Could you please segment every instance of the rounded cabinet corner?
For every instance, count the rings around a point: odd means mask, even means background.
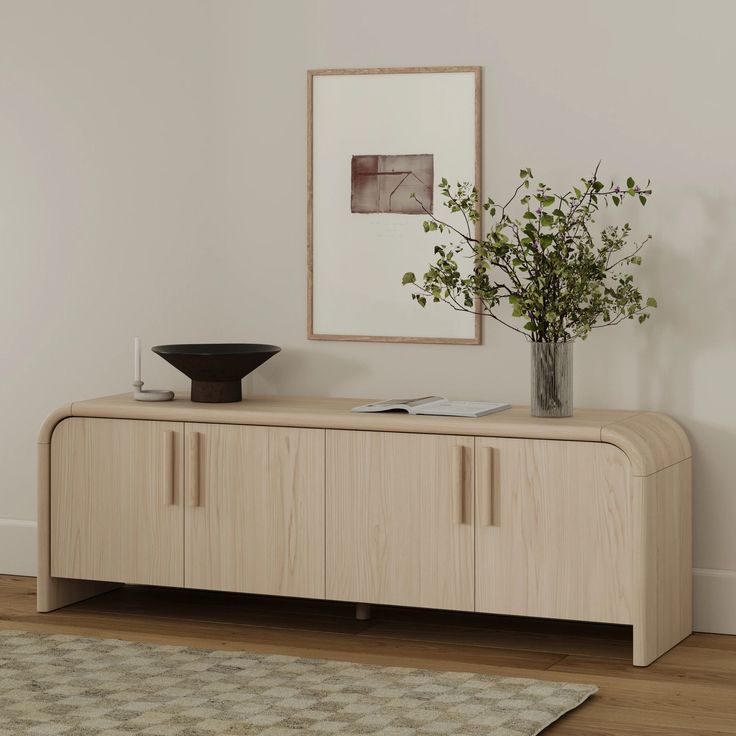
[[[72,417],[72,405],[69,403],[58,408],[49,414],[40,427],[37,439],[37,445],[50,444],[53,433],[57,426],[66,419]]]
[[[648,476],[691,457],[692,453],[690,442],[684,428],[670,416],[659,412],[641,412],[624,420],[604,426],[601,431],[601,440],[619,447],[628,457],[632,467],[632,476]]]

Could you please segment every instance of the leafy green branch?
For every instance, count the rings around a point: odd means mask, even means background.
[[[415,287],[411,297],[422,307],[431,302],[444,302],[455,310],[486,315],[537,342],[556,342],[587,337],[594,328],[616,325],[628,318],[644,322],[657,305],[655,298],[644,298],[629,269],[642,264],[640,253],[652,236],[632,246],[630,224],[604,226],[595,236],[591,230],[601,206],[618,208],[630,197],[645,205],[651,193],[649,181],[642,187],[630,176],[623,187],[612,181],[607,187],[598,177],[598,165],[592,175],[562,194],[553,192],[543,181],[536,184],[530,167],[519,170],[520,182],[510,197],[501,206],[489,197],[481,206],[477,189],[470,184],[458,182],[453,188],[444,177],[438,186],[448,212],[462,214],[465,231],[437,216],[417,199],[428,218],[423,223],[424,232],[439,232],[451,241],[434,246],[434,260],[419,280],[413,272],[406,272],[401,283]],[[513,316],[524,320],[518,328],[497,314],[502,303],[510,304]],[[483,238],[475,234],[485,210],[489,229]],[[460,264],[465,257],[473,261],[470,270],[461,269]],[[513,218],[508,209],[518,203],[520,212]]]

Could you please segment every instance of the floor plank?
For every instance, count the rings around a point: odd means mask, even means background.
[[[531,630],[523,631],[498,627],[452,627],[422,622],[421,628],[417,629],[416,623],[400,622],[379,620],[364,632],[366,636],[377,636],[402,640],[408,639],[426,641],[451,645],[463,644],[472,644],[478,646],[557,654],[561,657],[572,654],[586,656],[605,656],[610,659],[630,662],[632,657],[632,641],[563,633],[552,635],[548,632]]]
[[[371,621],[356,621],[351,604],[131,586],[44,615],[35,612],[35,579],[0,575],[0,628],[97,636],[215,648],[281,653],[378,664],[413,666],[439,670],[463,670],[501,675],[598,684],[598,694],[546,730],[554,736],[697,736],[736,735],[736,637],[696,633],[646,669],[630,666],[632,641],[629,627],[375,606]]]

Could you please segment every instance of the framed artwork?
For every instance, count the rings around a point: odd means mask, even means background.
[[[309,70],[308,74],[308,335],[309,339],[429,343],[479,344],[481,340],[481,317],[430,303],[423,309],[410,298],[410,287],[400,284],[405,271],[421,272],[431,261],[437,233],[425,234],[421,225],[432,212],[459,228],[466,226],[461,214],[451,213],[437,197],[437,184],[444,177],[453,182],[471,182],[481,188],[481,67],[425,67],[407,68]],[[473,268],[470,258],[465,268]]]

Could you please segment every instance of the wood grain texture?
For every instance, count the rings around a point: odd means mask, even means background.
[[[313,307],[314,301],[314,230],[313,199],[314,165],[313,140],[314,130],[314,77],[319,76],[442,73],[473,73],[475,78],[474,123],[475,145],[475,185],[479,191],[479,200],[482,186],[482,66],[443,66],[439,67],[425,67],[316,69],[307,71],[307,337],[311,340],[443,344],[482,344],[482,316],[480,301],[476,300],[474,325],[475,333],[472,338],[458,338],[333,334],[321,334],[314,331]],[[480,239],[482,235],[482,225],[480,221],[475,225],[475,237]]]
[[[119,585],[105,582],[55,578],[51,577],[50,480],[50,444],[42,443],[37,445],[37,558],[36,603],[38,612],[48,612],[116,588]]]
[[[52,577],[176,586],[183,585],[183,520],[181,458],[182,425],[176,423],[79,418],[68,418],[58,425],[52,437],[50,482],[51,534],[51,573]],[[174,432],[175,465],[173,475],[168,470],[169,480],[174,481],[174,505],[168,504],[166,432]]]
[[[394,413],[351,413],[351,408],[374,400],[363,398],[248,396],[241,402],[226,404],[204,404],[190,401],[189,392],[178,392],[173,402],[136,402],[130,393],[77,402],[72,405],[72,415],[193,422],[275,426],[313,427],[332,429],[532,438],[589,441],[600,442],[602,428],[609,424],[637,416],[637,411],[618,410],[576,409],[574,417],[556,419],[531,417],[529,407],[515,406],[508,410],[479,418],[410,415]]]
[[[470,610],[474,607],[473,578],[473,462],[473,438],[458,436],[435,436],[370,432],[327,431],[326,557],[328,598],[337,600]],[[464,448],[461,474],[452,459],[459,457],[457,447]]]
[[[184,580],[183,529],[184,500],[183,495],[183,427],[182,423],[150,422],[135,423],[128,431],[132,441],[131,477],[124,507],[124,526],[123,553],[126,571],[124,582],[130,583],[171,586],[181,586]]]
[[[57,408],[48,415],[39,429],[37,440],[37,444],[50,444],[52,435],[55,428],[62,420],[72,415],[72,403],[67,403]]]
[[[648,477],[634,479],[633,490],[634,513],[633,517],[634,599],[634,664],[644,667],[692,633],[692,521],[691,460],[688,459]]]
[[[115,395],[77,402],[70,405],[69,416],[78,416],[283,426],[467,435],[605,442],[621,448],[631,460],[634,475],[646,476],[691,457],[691,448],[684,430],[674,419],[662,413],[628,410],[576,409],[573,417],[556,419],[531,417],[528,406],[515,406],[507,411],[479,418],[352,414],[349,409],[374,399],[358,398],[250,396],[244,401],[231,404],[203,404],[190,401],[189,392],[177,392],[174,402],[135,402],[131,393]],[[39,437],[46,436],[67,410],[63,408],[49,416]]]
[[[736,735],[736,637],[695,633],[646,669],[631,667],[631,627],[626,627],[374,606],[372,621],[355,622],[353,605],[169,589],[154,589],[129,586],[47,615],[34,613],[34,579],[0,576],[0,628],[118,638],[135,641],[261,652],[443,670],[459,670],[555,681],[595,683],[601,688],[594,698],[544,731],[554,736],[727,736]]]
[[[628,461],[622,451],[609,445],[592,443],[476,438],[476,503],[480,522],[476,528],[476,611],[625,624],[631,623],[631,505]],[[493,463],[488,462],[489,447],[493,455]],[[493,524],[488,526],[492,511]]]
[[[454,489],[458,487],[458,477],[450,457],[439,472],[450,475],[443,483],[449,490],[450,504],[445,521],[451,520],[456,523],[466,519],[466,508],[475,520],[476,499],[478,508],[477,547],[479,570],[485,557],[480,547],[498,525],[505,512],[505,502],[495,488],[492,496],[483,486],[483,474],[496,477],[505,472],[502,458],[488,453],[489,446],[497,452],[503,443],[519,443],[524,438],[529,440],[530,446],[536,444],[533,440],[546,440],[550,447],[568,444],[583,448],[579,468],[573,470],[542,453],[542,459],[518,456],[515,466],[517,476],[530,478],[540,485],[543,477],[549,485],[549,493],[540,497],[527,496],[528,508],[518,501],[517,520],[521,529],[521,520],[525,513],[539,533],[528,546],[512,556],[511,564],[527,558],[527,580],[534,580],[535,571],[530,548],[538,555],[542,565],[552,566],[552,560],[556,560],[554,545],[545,542],[555,534],[550,534],[550,519],[556,520],[558,530],[564,528],[557,509],[546,515],[539,515],[552,500],[562,498],[564,503],[570,502],[570,490],[589,472],[596,475],[595,463],[586,471],[585,453],[602,454],[617,452],[613,444],[619,443],[629,459],[624,464],[632,478],[627,480],[630,490],[628,519],[631,577],[625,598],[628,606],[628,617],[623,615],[623,604],[618,614],[609,616],[610,611],[615,610],[622,579],[618,563],[600,575],[599,584],[613,574],[615,584],[595,596],[598,604],[590,604],[589,614],[577,612],[536,614],[633,622],[637,647],[636,664],[645,664],[666,650],[689,632],[691,617],[691,584],[689,560],[691,554],[690,477],[689,457],[672,464],[670,460],[689,453],[690,449],[683,431],[674,421],[663,415],[645,412],[578,410],[573,418],[558,420],[539,419],[528,416],[528,409],[517,407],[497,415],[476,419],[390,415],[363,415],[351,413],[349,408],[365,401],[360,399],[345,399],[262,397],[249,398],[242,403],[227,405],[205,405],[192,403],[186,394],[180,394],[174,402],[163,404],[142,404],[133,400],[131,394],[126,394],[72,404],[68,411],[76,417],[83,417],[85,421],[98,421],[124,425],[146,424],[158,426],[167,431],[181,431],[181,425],[176,423],[189,422],[194,432],[212,423],[222,424],[221,429],[283,433],[287,437],[293,431],[321,432],[321,428],[327,428],[338,435],[341,430],[369,437],[387,431],[395,440],[394,447],[399,447],[403,441],[410,443],[419,432],[427,443],[444,443],[458,437],[471,443],[478,442],[477,465],[478,487],[475,491],[477,498],[463,501]],[[50,490],[50,445],[41,443],[39,447],[38,465],[39,571],[38,585],[40,610],[49,610],[104,590],[104,585],[83,582],[80,577],[88,577],[98,580],[140,580],[140,572],[126,578],[119,569],[115,572],[112,565],[103,567],[111,561],[107,552],[100,559],[90,561],[94,571],[76,572],[73,566],[65,571],[72,579],[52,577],[52,557],[50,548],[52,511]],[[580,533],[572,532],[557,542],[564,558],[569,552],[570,539],[582,538],[581,550],[596,549],[595,535],[604,540],[605,555],[592,555],[593,563],[584,556],[557,567],[576,570],[575,565],[606,565],[619,555],[621,509],[620,498],[614,493],[608,500],[619,498],[611,508],[596,505],[599,495],[587,493],[579,499],[580,509],[576,506],[569,514],[569,519],[577,518]],[[162,486],[156,492],[157,503],[166,501],[167,508],[173,511],[166,497],[173,479],[172,468],[180,464],[181,441],[180,437],[177,441],[173,465],[165,444],[143,440],[137,446],[137,454],[144,462],[159,463]],[[412,578],[413,590],[402,583],[400,587],[410,591],[406,598],[385,598],[391,601],[436,601],[411,604],[467,608],[467,601],[451,585],[446,589],[440,587],[439,593],[431,593],[421,576]],[[102,516],[101,531],[83,530],[80,537],[94,537],[94,544],[123,544],[114,527],[114,514],[108,509]],[[346,599],[377,603],[385,599],[379,585],[361,582],[362,588],[370,597],[357,596],[343,569],[336,584],[353,593]],[[50,416],[41,435],[52,439],[62,436],[63,421],[59,424],[67,410],[63,408]],[[286,462],[272,456],[270,439],[267,448],[268,458],[267,483],[269,487],[282,481],[274,480],[274,467],[289,469],[288,452]],[[374,545],[371,553],[385,569],[387,564],[380,537],[377,545],[375,541],[375,530],[362,529],[363,539]],[[136,544],[135,548],[125,552],[123,557],[134,559],[137,552],[142,553],[137,567],[145,572],[147,556],[159,554],[155,549],[147,550],[145,544]],[[385,536],[388,540],[399,539],[397,548],[404,550],[398,556],[405,567],[423,568],[424,563],[405,562],[407,548],[402,548],[403,540],[395,529]],[[224,589],[268,591],[294,595],[314,595],[308,592],[287,593],[294,586],[277,584],[274,588],[243,588],[238,582],[237,587]],[[558,598],[570,600],[574,593],[577,577],[571,576],[570,589],[565,588],[567,581],[557,585]],[[537,610],[560,611],[554,592],[550,592],[549,609],[487,608],[484,610]],[[146,520],[135,527],[150,540],[155,535],[154,526],[146,526]],[[529,594],[531,582],[521,594],[512,587],[507,595],[517,602]],[[81,492],[87,499],[82,505],[82,514],[89,512],[94,496],[89,490]],[[299,560],[317,558],[319,553],[312,550],[303,559],[301,555],[292,556],[295,571]],[[402,491],[393,498],[384,499],[377,507],[400,503]],[[325,595],[324,567],[321,578],[317,580],[318,597]],[[463,488],[476,469],[472,465],[460,484]],[[103,438],[98,438],[114,454],[120,450]],[[81,443],[83,457],[90,452],[90,443],[86,440]],[[354,509],[360,510],[360,503],[369,504],[369,498],[357,498]],[[466,566],[473,581],[473,563],[472,556]],[[379,569],[379,574],[372,577],[380,582],[387,575]],[[288,578],[290,573],[276,572],[273,578]],[[309,473],[321,474],[324,479],[325,468],[323,463],[320,471],[312,469]],[[241,564],[226,560],[227,553],[219,551],[227,565]],[[518,537],[524,535],[517,535],[509,541],[508,549],[512,549]],[[181,478],[176,479],[176,494],[179,499]],[[380,513],[374,528],[380,531],[382,523]],[[392,463],[399,464],[399,459],[387,451]],[[354,524],[363,523],[363,517],[347,520]],[[531,590],[542,589],[543,583],[535,582]],[[79,457],[68,457],[68,464],[78,462]],[[276,565],[278,554],[265,564]],[[145,460],[148,452],[153,452],[157,458]],[[136,420],[131,422],[116,422],[113,418]],[[74,556],[73,545],[64,554]],[[418,496],[415,490],[408,493],[410,499]],[[406,509],[396,508],[399,518]],[[402,580],[405,570],[399,570],[398,579]],[[259,467],[257,458],[249,467]],[[61,554],[58,564],[66,564],[64,558]],[[347,564],[345,560],[337,560],[336,565]],[[606,475],[606,482],[618,474]],[[276,496],[286,496],[285,492],[278,491]],[[67,507],[59,499],[60,509]],[[299,548],[300,541],[297,533],[297,547],[290,550]],[[549,574],[553,578],[556,573],[553,568]],[[441,603],[457,598],[455,603]],[[229,425],[252,425],[247,428]],[[295,572],[293,577],[306,578]],[[589,590],[597,590],[595,582]],[[71,526],[71,534],[78,534]],[[460,588],[464,589],[464,582],[460,581]],[[600,605],[604,613],[594,607]],[[565,444],[556,440],[569,440]],[[324,549],[321,560],[324,566]],[[293,530],[288,532],[290,541]],[[202,481],[199,472],[196,479]],[[104,470],[101,465],[96,472]],[[588,516],[582,511],[588,509]]]
[[[602,427],[601,440],[619,446],[627,455],[632,465],[632,473],[636,476],[647,476],[691,457],[692,453],[688,438],[683,428],[673,419],[667,415],[655,412],[639,412],[634,416]]]
[[[186,507],[186,587],[219,590],[323,598],[325,594],[324,571],[324,432],[320,430],[187,424],[187,436],[199,435],[198,459],[190,453],[187,458],[187,478],[193,480],[193,468],[198,465],[198,498]]]
[[[450,73],[454,72],[465,73],[479,73],[483,68],[479,66],[413,66],[411,67],[384,67],[362,68],[329,68],[308,70],[308,76],[323,75],[362,75],[385,74],[405,74],[428,73]]]

